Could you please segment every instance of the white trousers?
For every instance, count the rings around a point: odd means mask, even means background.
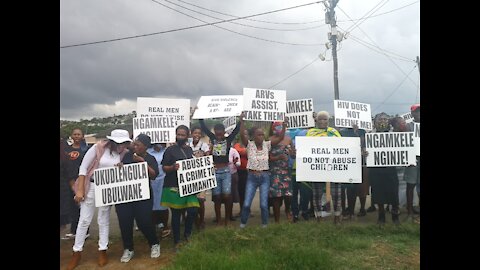
[[[84,201],[80,203],[80,215],[78,224],[76,232],[75,241],[73,248],[74,252],[82,251],[85,242],[85,238],[88,228],[90,226],[96,207],[98,210],[97,219],[99,231],[99,240],[98,242],[99,250],[108,250],[109,234],[109,226],[110,212],[111,206],[107,206],[95,207],[95,200],[94,185],[95,184],[91,183],[90,187],[85,197]]]

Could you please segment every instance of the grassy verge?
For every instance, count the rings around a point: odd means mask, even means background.
[[[349,269],[420,269],[420,229],[418,224],[402,224],[399,228],[389,224],[381,229],[375,225],[364,225],[350,224],[337,227],[330,223],[301,222],[296,224],[273,224],[266,228],[252,226],[242,230],[235,228],[217,228],[205,231],[194,235],[189,243],[181,248],[179,253],[171,264],[165,269],[226,269],[230,270],[241,269]]]

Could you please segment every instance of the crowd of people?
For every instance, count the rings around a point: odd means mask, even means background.
[[[391,219],[394,224],[400,224],[399,181],[406,181],[406,220],[419,223],[419,209],[413,206],[415,186],[420,199],[420,160],[417,156],[417,166],[401,167],[367,167],[365,160],[368,153],[365,149],[365,131],[355,126],[338,130],[329,126],[329,112],[321,111],[315,115],[316,126],[311,128],[287,130],[286,122],[272,122],[268,135],[261,127],[246,128],[243,112],[234,130],[227,135],[223,124],[214,125],[212,133],[201,118],[199,127],[178,126],[175,131],[176,142],[169,145],[162,143],[152,144],[149,136],[141,134],[133,140],[127,130],[117,129],[112,131],[110,136],[88,148],[85,142],[83,131],[78,128],[72,130],[70,142],[60,139],[60,232],[70,223],[69,231],[62,239],[74,239],[73,253],[67,269],[75,269],[80,262],[85,240],[89,235],[89,227],[96,210],[99,231],[98,250],[98,265],[103,266],[108,263],[109,221],[111,206],[95,207],[95,198],[93,173],[94,169],[118,166],[140,162],[147,162],[150,182],[150,199],[119,204],[115,205],[124,251],[120,258],[123,263],[129,262],[134,255],[133,231],[135,223],[145,237],[151,249],[151,258],[160,257],[160,240],[173,232],[173,241],[176,249],[189,240],[195,223],[198,230],[205,229],[206,192],[180,197],[177,175],[178,165],[176,161],[209,155],[213,156],[217,186],[211,190],[216,226],[226,226],[240,217],[240,228],[246,228],[257,187],[259,191],[262,227],[267,227],[271,205],[275,223],[280,223],[281,206],[284,206],[286,220],[293,223],[314,218],[319,222],[333,213],[335,225],[353,218],[357,195],[360,202],[360,209],[356,216],[361,217],[378,210],[377,223],[381,226],[386,223],[386,212],[391,211]],[[362,184],[320,182],[296,182],[295,140],[297,136],[330,137],[360,137],[362,150]],[[406,124],[402,117],[390,117],[384,113],[379,113],[373,118],[374,127],[372,132],[402,132],[413,131],[414,124]],[[414,122],[420,123],[420,105],[416,104],[410,107]],[[239,203],[239,212],[233,215],[234,203]],[[366,199],[371,194],[370,208],[366,209]],[[183,243],[181,237],[181,228],[182,218],[184,223]],[[223,203],[225,213],[222,221],[221,209]],[[156,232],[158,227],[162,231],[159,238]]]

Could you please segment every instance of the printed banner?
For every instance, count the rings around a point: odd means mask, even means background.
[[[352,101],[334,100],[335,127],[344,127],[351,128],[355,123],[359,129],[363,129],[368,131],[372,131],[372,122],[371,109],[370,104],[366,104]]]
[[[244,104],[245,116],[244,120],[255,121],[264,121],[271,122],[276,121],[283,122],[285,117],[286,111],[286,91],[284,90],[254,89],[256,88],[244,88],[243,92]]]
[[[382,132],[378,133],[367,133],[365,138],[366,142],[366,150],[368,153],[366,160],[367,167],[390,167],[403,166],[416,165],[415,149],[414,144],[414,132]]]
[[[197,104],[197,108],[194,113],[192,119],[199,119],[218,118],[232,116],[239,116],[243,109],[243,95],[224,95],[222,96],[201,96]]]
[[[414,143],[416,156],[420,156],[420,123],[415,123],[414,128]]]
[[[314,137],[296,136],[296,181],[323,182],[352,183],[362,183],[362,173],[361,146],[359,137]]]
[[[190,99],[173,99],[155,98],[137,97],[137,117],[133,119],[133,134],[134,138],[142,133],[150,136],[152,143],[168,143],[175,142],[175,129],[180,125],[190,126]]]
[[[124,203],[145,200],[150,198],[150,192],[147,162],[143,162],[139,163],[136,163],[124,165],[121,167],[110,167],[98,169],[95,170],[93,176],[95,187],[95,206],[97,207]]]
[[[293,100],[287,101],[286,115],[288,118],[287,129],[300,128],[307,128],[315,126],[315,120],[313,116],[314,109],[313,106],[313,99],[309,98],[311,99]]]
[[[213,156],[211,155],[206,156],[177,161],[176,163],[179,164],[179,168],[177,171],[179,191],[180,197],[182,197],[198,193],[202,191],[214,188],[218,185],[217,184],[215,173],[215,170],[213,162]]]
[[[225,133],[229,134],[235,129],[237,122],[236,116],[232,116],[223,120],[223,124],[225,127]]]
[[[407,112],[409,113],[406,113],[399,116],[402,117],[405,121],[407,124],[411,122],[413,122],[413,115],[412,117],[411,112]]]

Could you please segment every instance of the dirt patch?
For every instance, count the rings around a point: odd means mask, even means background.
[[[406,254],[401,254],[394,249],[391,245],[383,241],[373,243],[371,247],[376,255],[370,256],[365,257],[366,266],[370,266],[376,269],[419,269],[420,261],[420,257],[418,247],[411,247],[416,250],[412,250]]]

